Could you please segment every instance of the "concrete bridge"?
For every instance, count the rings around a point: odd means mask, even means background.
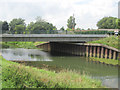
[[[1,34],[0,37],[2,37],[0,40],[1,41],[6,41],[4,42],[9,41],[38,41],[53,42],[86,42],[96,40],[98,40],[102,38],[108,37],[108,35],[91,35],[93,34],[89,35],[91,34],[86,35],[85,33],[85,35],[81,34],[77,35],[68,35],[54,34]]]

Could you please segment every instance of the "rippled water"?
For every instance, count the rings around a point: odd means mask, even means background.
[[[108,87],[117,88],[118,88],[118,67],[102,64],[97,63],[93,62],[91,62],[90,63],[89,58],[77,56],[73,56],[59,55],[58,53],[52,54],[48,52],[44,52],[38,49],[24,49],[21,48],[17,49],[4,49],[1,51],[0,52],[2,52],[2,56],[7,60],[14,61],[23,61],[30,62],[31,64],[31,65],[39,67],[41,63],[42,64],[46,64],[47,65],[60,67],[73,70],[79,71],[79,72],[88,74],[91,77],[97,79],[101,79],[103,84],[104,85]]]

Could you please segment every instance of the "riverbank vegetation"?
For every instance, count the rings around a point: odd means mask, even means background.
[[[36,45],[38,45],[42,43],[46,43],[44,42],[1,42],[0,44],[2,44],[2,48],[21,48],[32,49],[36,49],[37,48]]]
[[[93,43],[106,45],[112,47],[117,48],[115,49],[119,49],[119,44],[118,46],[119,41],[118,40],[118,36],[112,36],[105,38],[95,41],[91,41],[87,43]]]
[[[6,60],[0,56],[0,58],[2,61],[2,88],[103,88],[103,86],[101,86],[101,81],[96,80],[92,79],[85,75],[81,75],[72,71],[69,71],[65,70],[58,72],[60,73],[55,73],[54,71],[50,71],[42,69],[38,69],[34,67],[26,66],[24,66],[24,65],[9,61]]]
[[[119,62],[118,64],[119,60],[109,59],[102,58],[90,57],[89,61],[90,59],[90,61],[94,61],[107,64],[112,65],[119,65],[120,66]]]

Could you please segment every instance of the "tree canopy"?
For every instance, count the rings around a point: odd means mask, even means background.
[[[2,24],[2,33],[7,33],[5,32],[9,31],[9,26],[7,21],[4,21]]]
[[[9,25],[7,21],[0,21],[0,33],[7,33],[9,30]]]
[[[70,16],[68,20],[67,21],[68,25],[67,23],[68,28],[72,29],[76,29],[75,28],[76,25],[74,16]]]
[[[4,21],[0,21],[0,30],[1,32],[0,33],[5,33],[8,32],[6,33],[17,34],[46,34],[44,33],[48,34],[46,33],[52,33],[56,32],[57,34],[57,31],[54,31],[58,29],[54,26],[53,25],[53,24],[46,21],[40,17],[37,17],[35,22],[30,22],[27,26],[24,19],[20,18],[15,18],[11,20],[9,24],[5,21],[3,22]]]
[[[24,30],[25,32],[25,28],[22,27],[25,27],[26,27],[25,20],[21,18],[16,19],[18,18],[16,18],[12,20],[9,24],[10,28],[10,32],[13,34],[17,33],[16,34],[18,33],[21,34],[23,33]],[[20,29],[21,31],[21,32],[18,30],[16,30],[17,28]],[[21,30],[21,29],[22,29],[23,30]],[[20,27],[20,26],[21,26],[21,27]]]
[[[103,18],[99,21],[98,21],[97,25],[99,29],[117,29],[118,28],[117,21],[118,19],[115,17],[105,17]]]
[[[36,18],[36,22],[34,22],[36,23],[32,22],[29,24],[28,25],[26,30],[28,30],[26,31],[32,34],[41,34],[44,33],[42,34],[49,33],[51,32],[49,31],[56,30],[58,29],[54,26],[53,25],[53,24],[46,21],[40,18]]]

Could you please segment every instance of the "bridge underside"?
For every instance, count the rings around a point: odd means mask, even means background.
[[[39,48],[43,49],[45,51],[50,51],[51,53],[51,54],[55,55],[53,54],[59,53],[59,55],[65,55],[63,54],[67,55],[65,54],[70,55],[80,56],[93,57],[103,58],[110,59],[118,59],[118,58],[120,51],[118,51],[117,49],[104,45],[98,44],[94,44],[78,43],[74,44],[76,43],[65,43],[51,42],[49,43],[44,43],[40,45],[36,46]]]

